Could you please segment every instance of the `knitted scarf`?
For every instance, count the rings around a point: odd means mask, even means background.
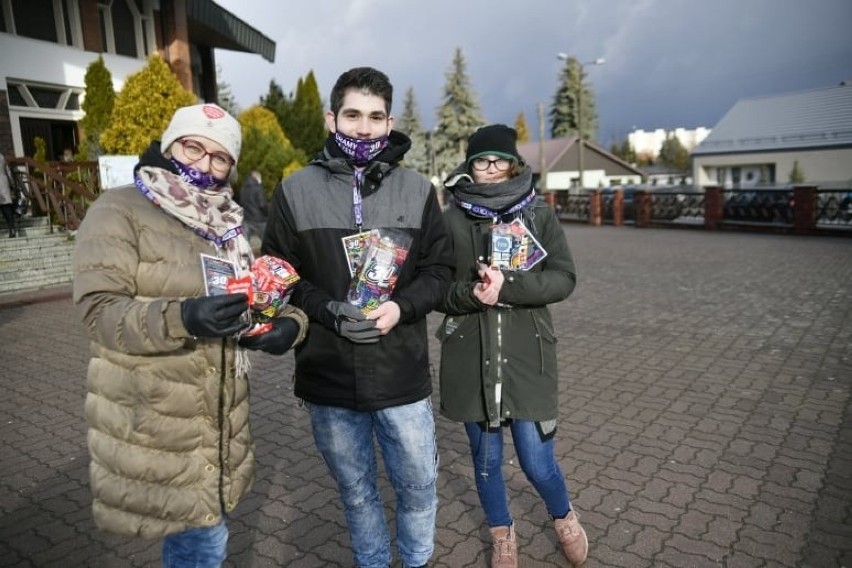
[[[532,186],[532,170],[527,166],[520,175],[502,182],[478,184],[473,182],[472,177],[462,168],[457,169],[447,181],[445,185],[453,194],[455,205],[479,217],[492,218],[513,215],[531,203],[535,196],[535,192]]]

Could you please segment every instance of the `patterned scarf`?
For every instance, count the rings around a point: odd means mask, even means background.
[[[242,232],[243,209],[233,200],[233,189],[229,186],[225,185],[215,189],[202,189],[194,185],[180,175],[159,167],[149,166],[141,166],[136,169],[135,184],[144,195],[167,214],[175,218],[197,234],[214,243],[217,249],[224,253],[224,257],[234,264],[238,277],[247,273],[253,261],[253,255],[249,242]],[[241,374],[249,370],[249,361],[244,349],[236,347],[237,372]]]

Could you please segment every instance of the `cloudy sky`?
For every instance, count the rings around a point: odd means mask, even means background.
[[[852,78],[852,0],[352,0],[214,0],[276,42],[275,64],[254,55],[217,50],[217,61],[241,108],[256,103],[274,78],[286,93],[294,90],[297,80],[313,69],[324,101],[339,73],[354,66],[371,65],[387,73],[395,87],[394,113],[401,112],[405,90],[413,87],[421,118],[428,128],[433,125],[455,49],[460,46],[466,59],[468,75],[487,121],[513,124],[518,113],[523,112],[535,140],[538,133],[538,104],[549,108],[563,64],[556,55],[563,51],[585,62],[604,57],[604,65],[587,67],[588,78],[596,95],[600,124],[597,139],[605,144],[624,139],[632,129],[712,127],[738,99],[832,86]]]

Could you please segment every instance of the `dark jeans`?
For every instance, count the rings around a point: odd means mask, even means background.
[[[2,214],[9,231],[10,236],[15,233],[15,204],[4,204],[0,206],[0,210],[2,210]]]

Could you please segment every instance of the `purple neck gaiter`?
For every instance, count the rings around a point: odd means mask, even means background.
[[[201,189],[212,189],[226,184],[227,180],[217,178],[213,174],[201,172],[184,164],[173,158],[172,157],[171,162],[177,169],[181,178],[188,183]]]
[[[335,141],[342,151],[351,158],[353,163],[358,167],[362,167],[366,165],[382,151],[388,145],[388,135],[384,135],[380,137],[368,140],[352,138],[339,132],[335,132]]]

